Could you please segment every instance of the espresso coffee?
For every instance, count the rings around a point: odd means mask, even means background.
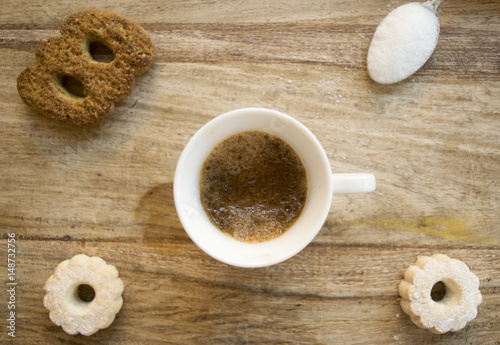
[[[257,131],[247,131],[230,136],[217,145],[205,160],[200,173],[200,197],[203,208],[211,222],[223,232],[242,242],[257,243],[269,241],[283,234],[296,222],[304,207],[308,192],[306,171],[303,163],[298,155],[290,145],[280,138],[267,132]]]

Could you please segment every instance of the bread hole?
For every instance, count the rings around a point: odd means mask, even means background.
[[[76,294],[79,300],[83,302],[89,303],[93,301],[96,295],[95,291],[90,285],[86,284],[80,284],[77,289]]]
[[[73,96],[81,98],[83,98],[86,96],[84,92],[84,85],[77,79],[73,77],[69,76],[62,76],[60,80],[62,87],[69,93]]]
[[[114,60],[115,56],[109,47],[101,40],[97,38],[89,38],[87,42],[88,46],[87,48],[91,58],[95,61],[103,63],[110,63]]]
[[[440,281],[435,284],[434,285],[431,290],[431,299],[436,302],[443,300],[446,294],[446,285],[441,281]]]

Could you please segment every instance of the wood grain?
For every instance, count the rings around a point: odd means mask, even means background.
[[[407,80],[392,86],[377,85],[368,78],[365,56],[373,33],[381,18],[404,1],[277,0],[273,1],[166,1],[96,0],[80,4],[70,0],[24,2],[3,0],[0,16],[0,243],[2,258],[0,268],[0,319],[7,319],[7,233],[16,233],[16,338],[8,337],[5,320],[0,332],[1,344],[231,344],[500,344],[500,142],[500,3],[496,1],[447,0],[440,6],[441,35],[435,52],[421,70]],[[377,176],[377,191],[368,195],[335,196],[332,209],[318,237],[298,255],[276,266],[251,270],[227,266],[208,257],[188,238],[177,217],[173,202],[172,185],[176,163],[186,142],[203,124],[221,113],[248,106],[267,107],[285,112],[307,125],[325,148],[334,172],[371,172]],[[142,24],[153,37],[159,58],[153,69],[138,78],[133,94],[118,104],[111,120],[97,129],[80,130],[63,127],[33,113],[17,95],[16,77],[24,68],[35,63],[35,49],[43,39],[57,35],[60,23],[71,13],[92,8],[114,12]],[[405,269],[420,255],[443,253],[464,261],[480,279],[483,299],[478,316],[462,332],[439,335],[415,327],[399,305],[397,287]],[[112,326],[89,337],[68,335],[51,322],[43,305],[43,285],[58,263],[79,253],[99,256],[117,267],[125,284],[124,305]]]

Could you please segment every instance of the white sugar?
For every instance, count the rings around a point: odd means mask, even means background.
[[[431,10],[416,2],[412,2],[398,7],[387,15],[380,23],[374,35],[368,51],[367,64],[369,75],[375,81],[382,84],[392,84],[405,79],[417,71],[431,56],[437,44],[440,28],[438,16]]]

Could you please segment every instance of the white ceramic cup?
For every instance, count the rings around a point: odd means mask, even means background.
[[[283,261],[298,253],[312,241],[322,227],[330,210],[333,194],[348,193],[367,193],[375,190],[375,177],[371,174],[360,173],[348,174],[333,174],[326,154],[316,137],[303,125],[292,117],[274,110],[259,108],[244,108],[218,116],[202,127],[189,141],[181,155],[176,168],[174,180],[174,196],[177,213],[184,228],[190,237],[201,249],[214,258],[228,264],[241,267],[260,267],[272,265]],[[212,149],[224,139],[231,135],[248,130],[257,130],[269,132],[283,139],[292,146],[301,158],[306,169],[308,181],[308,193],[306,203],[300,216],[290,229],[279,237],[264,243],[246,243],[238,241],[223,233],[212,224],[203,209],[200,200],[199,179],[202,165]]]

